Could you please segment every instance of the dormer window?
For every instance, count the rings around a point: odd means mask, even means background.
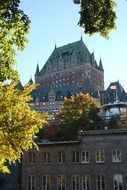
[[[50,96],[49,99],[51,101],[55,100],[55,97],[54,96]]]

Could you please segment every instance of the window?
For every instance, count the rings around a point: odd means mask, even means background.
[[[97,163],[101,163],[102,161],[102,164],[105,160],[105,155],[104,150],[99,149],[97,150],[96,151],[96,161]]]
[[[72,162],[76,162],[75,163],[79,162],[79,152],[75,151],[73,152],[72,153]]]
[[[28,155],[28,159],[29,163],[35,163],[35,153],[33,152],[29,152]]]
[[[55,99],[55,97],[54,96],[50,96],[49,99],[50,101]]]
[[[86,175],[82,176],[82,190],[90,190],[90,176],[89,175]]]
[[[51,176],[47,175],[44,175],[42,178],[42,190],[51,190]]]
[[[65,162],[65,152],[58,152],[58,162],[61,163]]]
[[[114,174],[116,175],[113,175],[113,184],[114,190],[123,190],[123,182],[122,175],[118,174]]]
[[[57,190],[65,190],[66,188],[66,176],[62,175],[59,175],[57,178]]]
[[[113,149],[112,152],[112,162],[121,162],[122,160],[121,150],[119,149]]]
[[[31,175],[29,177],[28,175],[27,184],[27,190],[35,190],[35,176]]]
[[[89,163],[90,161],[90,155],[89,151],[86,150],[86,151],[81,152],[81,162],[84,163]]]
[[[43,158],[43,162],[46,163],[50,163],[51,161],[51,156],[50,152],[43,152],[42,154]]]
[[[73,175],[72,178],[72,190],[80,190],[80,176],[78,175]]]
[[[97,175],[96,180],[96,184],[97,190],[105,190],[105,175]]]
[[[120,107],[120,112],[125,112],[126,114],[126,107]]]

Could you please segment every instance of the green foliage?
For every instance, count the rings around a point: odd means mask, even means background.
[[[104,37],[108,38],[108,35],[110,31],[116,28],[116,22],[115,24],[116,18],[116,12],[114,11],[114,7],[116,6],[115,2],[112,0],[81,0],[81,1],[80,15],[79,25],[84,28],[84,32],[87,34],[92,35],[96,33],[99,33]]]
[[[71,96],[70,98],[65,98],[63,102],[61,111],[56,118],[61,129],[62,134],[63,138],[68,139],[74,139],[78,136],[77,135],[78,130],[91,130],[96,128],[96,125],[99,120],[99,116],[98,115],[99,109],[97,104],[93,98],[90,95],[86,94],[80,93],[75,96]]]
[[[27,42],[26,35],[28,34],[30,25],[30,21],[27,15],[25,15],[23,11],[19,8],[20,0],[1,0],[0,3],[0,138],[0,172],[10,172],[6,164],[7,162],[11,163],[15,163],[17,159],[20,160],[21,154],[30,148],[37,147],[33,140],[33,135],[38,133],[39,129],[43,127],[46,122],[46,118],[30,108],[30,101],[31,99],[29,95],[33,89],[33,86],[28,85],[22,91],[15,88],[15,84],[12,82],[18,80],[18,73],[15,69],[16,60],[15,59],[16,52],[23,50]],[[11,85],[5,85],[5,80],[11,80]]]
[[[25,46],[27,41],[26,38],[26,34],[28,34],[30,25],[30,21],[27,15],[25,15],[23,11],[19,8],[20,0],[1,0],[0,3],[0,81],[4,81],[5,80],[10,79],[14,80],[18,78],[18,74],[16,70],[15,69],[15,65],[16,61],[15,59],[16,51],[19,50],[23,50]]]
[[[4,85],[0,84],[0,172],[9,172],[8,168],[6,166],[6,162],[13,163],[15,163],[17,159],[19,160],[22,153],[30,148],[37,147],[32,138],[34,134],[38,132],[40,128],[41,128],[45,125],[46,121],[45,117],[30,108],[29,103],[31,99],[31,98],[29,94],[33,88],[33,86],[29,85],[25,87],[23,91],[15,89],[15,85],[14,84],[8,85]]]

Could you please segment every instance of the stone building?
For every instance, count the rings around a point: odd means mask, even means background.
[[[32,150],[24,154],[22,161],[22,190],[61,190],[123,190],[127,189],[127,142],[127,129],[113,129],[111,130],[85,131],[86,132],[80,131],[79,133],[79,137],[77,141],[50,142],[46,142],[38,143],[40,150],[38,151]]]
[[[94,53],[90,53],[88,49],[81,38],[81,40],[57,48],[56,46],[52,53],[45,64],[41,70],[39,70],[39,66],[37,66],[35,77],[35,83],[39,84],[38,88],[32,93],[33,99],[33,103],[34,109],[36,109],[43,112],[47,111],[48,112],[58,112],[60,109],[61,103],[65,97],[76,94],[82,92],[88,93],[95,98],[99,100],[99,92],[104,90],[104,71],[101,59],[98,65],[95,59]]]
[[[25,153],[22,159],[22,169],[21,167],[22,175],[21,184],[22,190],[34,190],[32,189],[40,190],[38,189],[47,190],[111,190],[123,190],[127,189],[127,170],[126,172],[127,164],[127,129],[125,124],[119,128],[110,129],[104,126],[101,130],[84,131],[80,130],[78,133],[78,138],[74,141],[64,141],[60,142],[54,141],[36,141],[39,147],[39,151],[31,150]],[[127,105],[124,103],[115,103],[113,104],[108,104],[101,107],[101,114],[108,116],[108,120],[113,116],[119,116],[125,119],[126,124]],[[105,120],[107,121],[107,116]]]

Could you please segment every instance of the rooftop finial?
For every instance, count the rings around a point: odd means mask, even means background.
[[[55,50],[57,48],[56,41],[55,39]]]
[[[81,41],[83,41],[82,34],[82,30],[81,33]]]

